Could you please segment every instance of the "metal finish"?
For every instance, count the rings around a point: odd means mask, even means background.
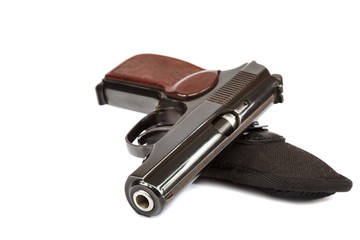
[[[149,211],[153,210],[154,206],[154,202],[152,197],[146,191],[142,190],[137,190],[133,195],[133,200],[136,206],[136,207],[145,212],[149,212]]]
[[[205,166],[213,159],[254,121],[273,103],[282,102],[282,84],[278,76],[274,77],[270,75],[266,68],[254,62],[250,62],[232,70],[220,72],[217,86],[209,92],[190,101],[180,101],[168,98],[163,92],[127,84],[118,84],[106,79],[103,80],[104,97],[109,105],[132,109],[134,104],[136,110],[150,114],[140,121],[129,133],[126,138],[129,151],[134,155],[140,157],[145,157],[143,164],[130,175],[125,185],[125,192],[130,205],[140,214],[151,216],[159,214],[165,205],[187,185],[192,182]],[[119,97],[120,92],[126,92],[123,97]],[[157,101],[157,107],[153,107]]]

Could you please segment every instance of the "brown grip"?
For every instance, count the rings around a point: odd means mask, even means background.
[[[140,54],[142,55],[137,55],[125,61],[108,73],[106,74],[105,78],[112,80],[134,84],[155,89],[159,89],[165,92],[168,97],[180,99],[188,99],[202,94],[208,91],[217,84],[218,71],[213,71],[205,70],[199,67],[184,61],[177,59],[159,55],[149,54]]]

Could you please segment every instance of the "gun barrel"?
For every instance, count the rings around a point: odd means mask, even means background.
[[[181,120],[170,129],[168,133],[155,144],[150,155],[144,163],[128,177],[125,187],[126,195],[130,204],[138,213],[148,216],[156,215],[161,212],[165,204],[180,192],[184,187],[192,182],[206,165],[213,159],[255,120],[273,103],[277,101],[280,93],[275,89],[281,85],[278,79],[270,76],[265,68],[255,63],[251,63],[237,74],[229,79],[226,72],[222,77],[220,73],[220,86],[207,96],[205,100],[190,112],[185,114]]]

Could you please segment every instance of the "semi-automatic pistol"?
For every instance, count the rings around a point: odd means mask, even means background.
[[[271,75],[265,67],[254,62],[244,64],[234,69],[225,71],[211,70],[206,70],[184,61],[164,56],[149,54],[143,54],[132,57],[110,71],[96,88],[99,105],[107,104],[148,114],[135,125],[125,137],[129,152],[138,157],[144,158],[144,162],[128,178],[125,185],[125,191],[128,201],[135,211],[142,215],[151,216],[159,214],[167,202],[174,198],[182,189],[196,178],[204,167],[208,164],[268,108],[272,103],[282,103],[282,79],[280,75]]]

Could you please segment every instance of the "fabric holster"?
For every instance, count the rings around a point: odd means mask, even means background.
[[[212,178],[230,181],[236,184],[245,185],[253,187],[279,197],[301,199],[307,200],[325,197],[335,193],[349,191],[352,186],[351,180],[339,174],[324,162],[315,156],[301,149],[286,142],[284,137],[269,131],[263,127],[256,126],[257,123],[240,136],[226,149],[217,156],[202,172],[200,177]]]

